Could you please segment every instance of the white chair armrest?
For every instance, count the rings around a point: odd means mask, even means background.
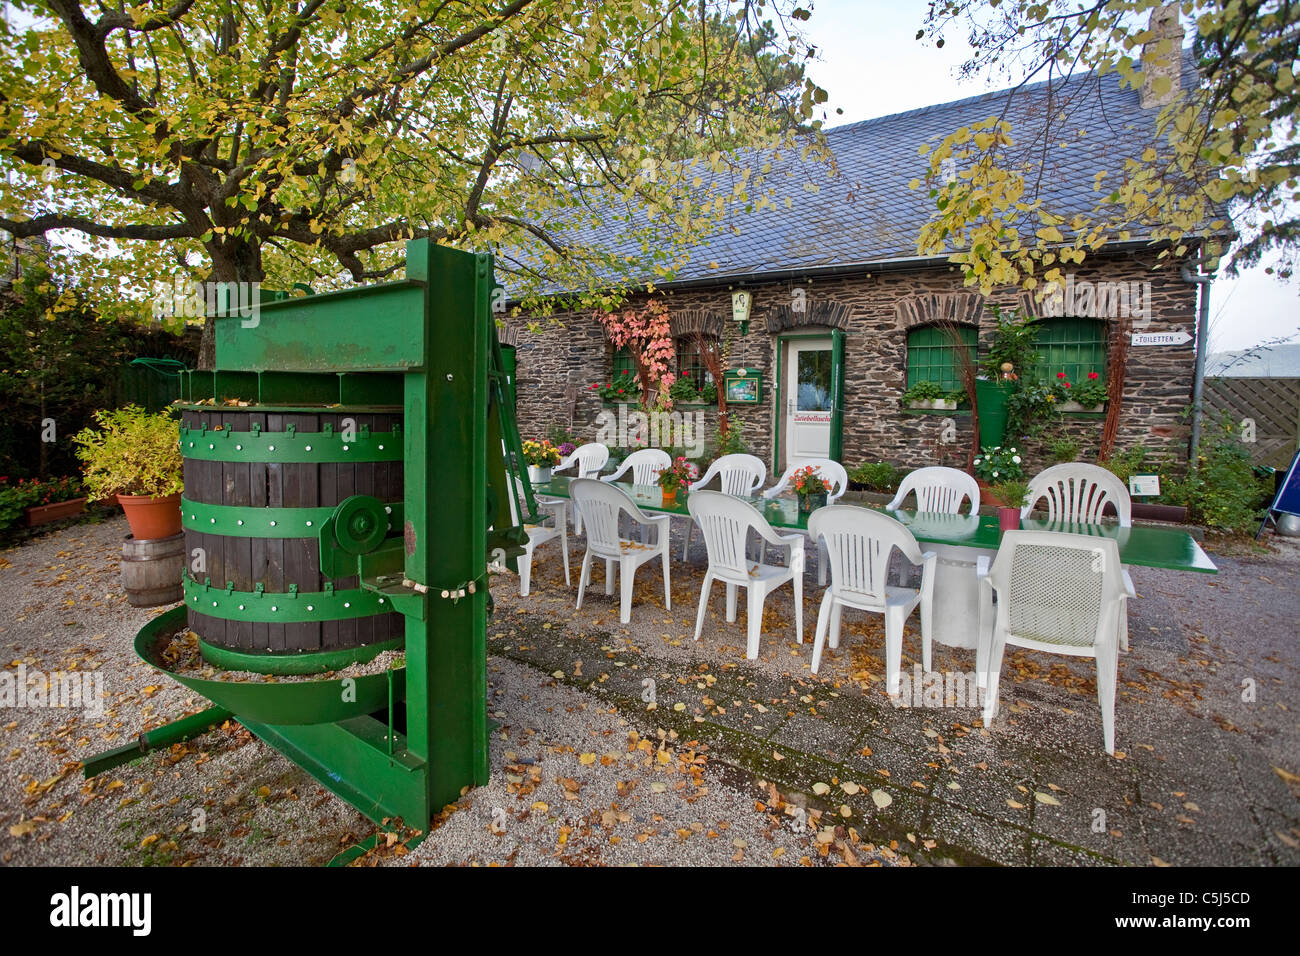
[[[797,539],[801,548],[804,540],[804,534],[779,534],[765,522],[761,524],[756,524],[751,526],[759,535],[762,539],[773,545],[780,546],[791,544]]]

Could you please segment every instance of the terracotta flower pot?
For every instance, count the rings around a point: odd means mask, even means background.
[[[181,493],[164,497],[142,496],[118,494],[117,499],[123,508],[134,538],[139,541],[167,538],[180,533],[182,529],[182,519],[180,507]]]
[[[674,487],[672,490],[661,488],[662,500],[665,503],[671,503],[676,501],[678,489]]]
[[[1020,508],[1000,506],[998,510],[999,527],[1000,531],[1016,530],[1020,530]]]
[[[28,527],[34,527],[75,515],[81,514],[85,509],[87,497],[79,497],[45,505],[33,506],[26,509],[26,519]]]

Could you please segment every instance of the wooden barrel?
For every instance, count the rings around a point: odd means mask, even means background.
[[[183,574],[185,554],[185,540],[183,532],[161,539],[138,540],[130,535],[126,536],[122,550],[121,571],[122,582],[130,605],[138,607],[152,607],[175,603],[183,599]]]
[[[399,518],[403,487],[401,409],[389,413],[333,407],[327,410],[250,407],[191,406],[182,409],[181,441],[185,487],[182,509],[187,559],[186,594],[189,624],[206,646],[205,656],[230,668],[282,671],[317,658],[335,667],[349,649],[399,641],[404,635],[403,619],[383,597],[361,589],[357,575],[333,577],[322,574],[319,534],[336,506],[358,494],[391,504]],[[263,667],[258,662],[266,654],[276,658]]]

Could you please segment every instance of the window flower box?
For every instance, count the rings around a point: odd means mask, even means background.
[[[958,403],[957,399],[924,399],[912,400],[907,403],[908,408],[914,410],[923,410],[952,411],[957,409]]]
[[[1106,405],[1104,402],[1093,406],[1087,406],[1075,401],[1064,401],[1057,404],[1058,409],[1062,412],[1090,412],[1095,413],[1104,412]]]

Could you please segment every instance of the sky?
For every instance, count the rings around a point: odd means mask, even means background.
[[[969,54],[969,47],[958,33],[948,36],[943,50],[914,38],[923,25],[928,3],[921,0],[807,0],[813,16],[803,25],[806,36],[818,47],[819,59],[808,67],[808,74],[830,94],[825,117],[828,126],[840,125],[976,95],[1012,85],[1005,77],[991,84],[981,77],[958,83],[957,68]],[[1240,349],[1290,336],[1300,342],[1300,281],[1283,282],[1260,267],[1244,271],[1238,279],[1218,278],[1211,284],[1209,351]]]

